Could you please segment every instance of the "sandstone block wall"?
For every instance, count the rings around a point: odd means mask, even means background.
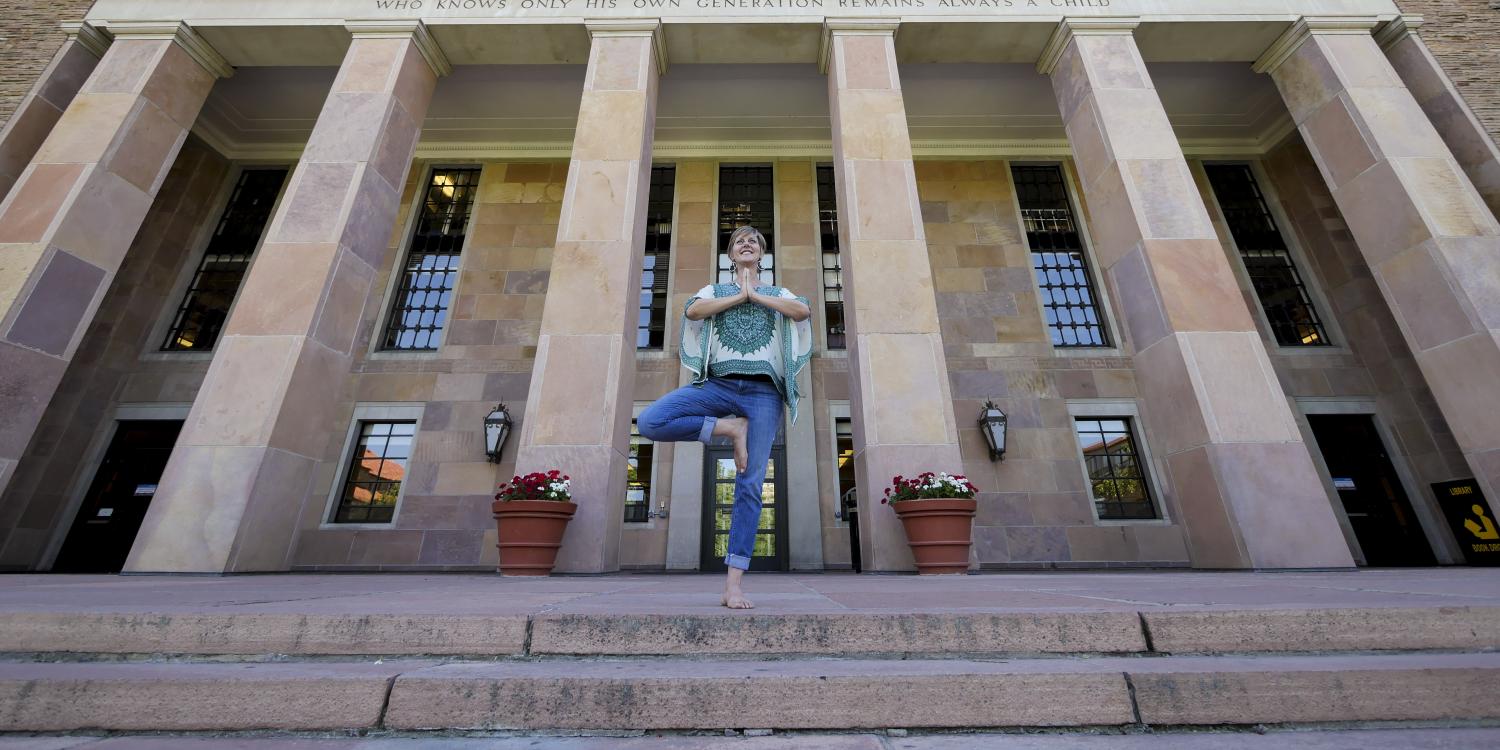
[[[1492,137],[1500,141],[1500,85],[1495,84],[1500,78],[1500,4],[1492,0],[1396,0],[1404,12],[1422,15],[1426,22],[1420,29],[1420,34]]]
[[[1139,396],[1129,351],[1068,352],[1052,347],[1043,319],[1030,257],[1013,192],[1010,164],[1003,161],[917,162],[917,177],[949,373],[954,414],[958,424],[965,471],[982,491],[974,532],[975,549],[980,566],[1096,565],[1103,563],[1185,564],[1188,558],[1180,527],[1170,522],[1096,524],[1067,405],[1070,399],[1133,401]],[[1008,415],[1010,449],[1002,462],[992,463],[975,421],[982,405],[990,398]],[[1152,493],[1168,519],[1180,517],[1164,482],[1151,485]],[[1152,440],[1150,414],[1134,421],[1138,439]]]
[[[59,21],[83,18],[95,0],[17,0],[7,3],[0,15],[0,127],[6,122],[64,40],[64,35],[58,27]]]
[[[341,405],[337,425],[352,424],[356,404],[401,403],[424,405],[419,431],[414,441],[398,517],[389,529],[322,528],[330,490],[343,473],[345,429],[336,430],[306,503],[292,565],[299,568],[372,568],[493,566],[498,560],[489,506],[498,480],[513,475],[516,437],[513,433],[503,464],[491,464],[485,459],[480,424],[497,402],[505,402],[518,422],[523,419],[568,165],[556,162],[519,164],[484,163],[448,324],[437,353],[372,352],[372,337],[382,336],[391,304],[392,274],[400,273],[408,245],[415,200],[425,197],[430,165],[417,163],[410,170],[401,208],[374,291],[365,304],[354,370],[353,399]]]

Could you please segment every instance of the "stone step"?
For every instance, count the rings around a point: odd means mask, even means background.
[[[547,733],[502,737],[404,737],[352,738],[264,736],[179,736],[156,734],[135,734],[122,736],[0,737],[0,750],[1350,750],[1493,750],[1500,745],[1500,728],[1464,728],[1298,729],[1285,731],[1206,732],[1195,730],[1142,733],[1051,732],[1043,734],[1019,732],[903,733],[777,733],[761,736],[718,736],[699,733],[668,734],[652,733],[642,736],[555,736]]]
[[[989,612],[984,611],[807,613],[445,615],[441,614],[322,614],[166,612],[0,612],[0,653],[370,656],[710,656],[721,655],[954,656],[1078,654],[1383,651],[1500,649],[1500,607],[1260,609]]]
[[[0,663],[0,731],[138,731],[353,730],[675,730],[747,728],[852,730],[889,727],[926,728],[1197,726],[1342,722],[1500,720],[1500,653],[1423,653],[1394,655],[1085,657],[997,660],[790,659],[779,661],[683,659],[606,659],[436,663],[416,659],[360,664],[329,662],[231,664],[194,662]]]
[[[0,731],[78,731],[83,730],[138,731],[336,730],[377,726],[394,677],[403,672],[433,666],[436,662],[370,663],[242,663],[232,664],[151,662],[145,663],[0,663]]]

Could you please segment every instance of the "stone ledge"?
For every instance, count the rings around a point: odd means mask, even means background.
[[[378,725],[389,685],[400,668],[428,666],[431,662],[399,665],[319,664],[0,664],[0,731],[72,731],[84,729],[178,731],[203,730],[324,730],[368,728]]]
[[[526,616],[475,616],[370,614],[346,615],[162,613],[11,613],[0,615],[0,652],[25,653],[64,653],[238,655],[288,654],[293,655],[517,655],[525,652]]]
[[[1362,608],[1302,610],[963,612],[887,612],[724,614],[663,613],[492,615],[392,614],[25,612],[0,614],[0,653],[359,656],[647,656],[953,655],[1298,653],[1500,649],[1500,607],[1433,607],[1421,608]]]
[[[1204,725],[1368,721],[1480,720],[1500,717],[1500,694],[1490,688],[1500,673],[1500,654],[1418,654],[1376,656],[1085,658],[996,661],[940,660],[798,660],[792,661],[632,660],[448,665],[405,673],[395,681],[385,721],[389,729],[653,730],[770,727],[781,729],[854,729],[884,727],[971,728],[1146,725]]]
[[[727,727],[772,727],[780,729],[915,727],[1125,725],[1135,720],[1122,672],[1092,668],[1086,660],[1051,659],[1014,662],[843,660],[758,661],[640,660],[447,665],[405,674],[394,685],[385,724],[389,729],[721,729]]]
[[[1089,727],[1100,726],[1195,726],[1355,722],[1489,720],[1500,718],[1500,694],[1491,689],[1500,672],[1500,653],[1390,655],[1020,659],[1007,661],[802,659],[798,660],[562,660],[439,664],[427,659],[361,665],[329,662],[262,664],[176,663],[0,664],[0,731],[203,731],[385,729],[396,730],[680,730],[750,727],[796,729]]]
[[[1406,655],[1315,657],[1172,657],[1144,660],[1128,671],[1142,723],[1168,725],[1204,725],[1331,722],[1473,720],[1500,717],[1500,692],[1493,688],[1500,675],[1500,654],[1420,654]]]
[[[1141,612],[1149,632],[1153,650],[1162,653],[1291,652],[1465,649],[1500,649],[1500,607],[1446,607],[1436,606],[1428,608],[1367,608],[1299,610],[1243,610],[1183,612]]]
[[[558,614],[533,617],[531,655],[590,655],[865,654],[913,653],[953,654],[1132,653],[1147,650],[1138,615],[1132,612],[1048,612],[1044,613],[996,613],[680,615],[665,614],[607,615]]]

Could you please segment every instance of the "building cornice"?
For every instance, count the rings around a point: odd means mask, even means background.
[[[1070,41],[1077,36],[1132,35],[1141,22],[1139,17],[1123,16],[1119,17],[1087,18],[1068,18],[1059,23],[1049,39],[1037,61],[1036,68],[1042,75],[1050,75],[1054,71]]]
[[[1402,14],[1387,22],[1375,32],[1375,39],[1382,49],[1386,50],[1410,36],[1415,36],[1425,21],[1424,16],[1412,14]]]
[[[828,18],[823,22],[818,55],[819,72],[827,75],[832,53],[832,40],[835,35],[846,36],[889,36],[894,38],[900,27],[900,19],[866,18]]]
[[[440,78],[452,73],[452,66],[447,57],[424,23],[419,21],[369,19],[347,20],[344,25],[354,38],[377,39],[387,38],[402,39],[410,39],[436,76]]]
[[[1346,17],[1302,17],[1277,39],[1252,66],[1255,72],[1268,74],[1273,72],[1288,59],[1309,39],[1316,35],[1369,35],[1381,20],[1373,16],[1350,16]]]
[[[688,141],[655,142],[652,156],[657,160],[690,159],[711,160],[715,159],[810,158],[833,159],[831,140],[800,140]],[[912,139],[913,158],[926,159],[1065,158],[1071,156],[1071,147],[1066,138],[1050,139]],[[418,143],[413,158],[430,161],[566,160],[571,157],[572,141],[516,142],[492,141],[439,142]],[[1190,157],[1248,158],[1263,155],[1283,141],[1295,128],[1289,117],[1282,117],[1257,138],[1186,139],[1180,144],[1184,154]],[[302,143],[236,144],[207,122],[201,120],[194,126],[193,133],[225,158],[237,161],[296,161],[304,148]]]
[[[60,23],[60,27],[65,33],[68,41],[73,41],[84,48],[97,57],[102,58],[110,46],[111,38],[106,32],[86,21],[78,20],[67,20]]]
[[[659,75],[666,75],[669,63],[663,35],[661,19],[612,20],[600,19],[591,19],[584,22],[591,39],[609,37],[633,37],[650,36],[653,55]]]
[[[116,39],[122,38],[172,40],[205,69],[219,78],[227,78],[233,75],[234,69],[216,50],[198,35],[185,23],[178,21],[123,21],[109,23],[108,32]]]

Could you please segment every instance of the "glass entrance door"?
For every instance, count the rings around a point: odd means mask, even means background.
[[[736,472],[730,447],[712,446],[705,451],[703,531],[700,570],[707,572],[721,572],[727,570],[723,559],[727,555]],[[786,494],[783,467],[785,463],[785,447],[778,445],[772,449],[763,486],[763,504],[750,570],[755,571],[781,571],[787,569]]]

